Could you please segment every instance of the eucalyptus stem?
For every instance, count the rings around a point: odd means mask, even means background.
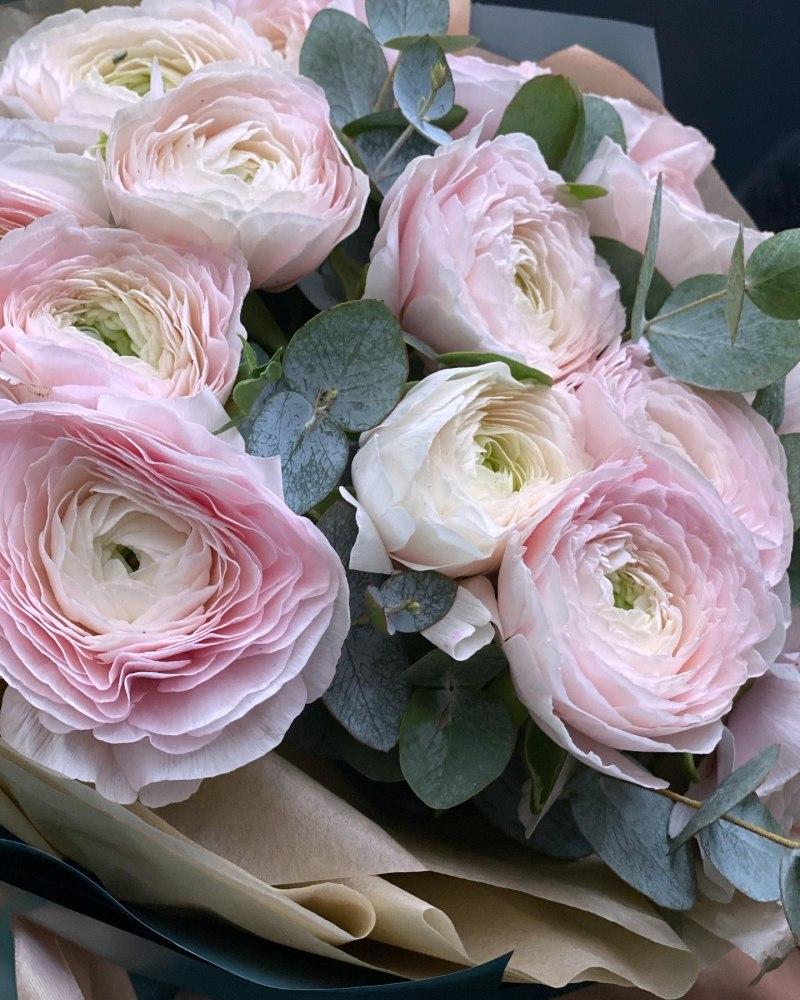
[[[381,87],[373,110],[377,112],[382,110],[382,106],[388,93],[392,87],[397,61],[396,62],[389,72],[384,82]]]
[[[740,819],[729,814],[725,814],[721,818],[728,822],[771,841],[783,847],[794,850],[800,849],[800,842],[788,838],[764,829],[744,820]],[[696,800],[667,789],[653,789],[656,793],[673,801],[690,807],[694,809],[699,809],[705,804],[701,801]]]
[[[673,317],[690,311],[699,306],[722,299],[727,295],[727,289],[723,289],[709,294],[666,313],[662,313],[646,321],[645,326],[645,330],[654,323],[673,318]]]
[[[413,126],[409,124],[400,135],[377,165],[374,171],[374,178],[376,181],[382,178],[386,167],[399,150],[405,143],[414,131]]]

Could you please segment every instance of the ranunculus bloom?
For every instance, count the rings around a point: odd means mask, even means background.
[[[640,346],[629,346],[600,360],[578,391],[586,416],[588,449],[595,459],[607,458],[631,433],[670,447],[697,468],[714,487],[723,501],[750,531],[768,583],[775,586],[785,574],[791,554],[793,526],[788,494],[785,453],[772,427],[738,394],[698,390],[665,376],[647,362],[647,354]]]
[[[583,202],[593,236],[612,238],[640,252],[645,249],[658,171],[673,178],[680,173],[674,164],[668,164],[665,148],[650,158],[645,158],[643,149],[639,150],[640,162],[628,155],[608,137],[601,140],[593,158],[584,168],[577,179],[578,183],[601,186],[608,192],[607,196]],[[686,170],[676,188],[665,183],[662,198],[660,233],[655,266],[670,284],[676,285],[692,276],[709,273],[726,273],[730,265],[732,251],[739,232],[739,223],[706,211],[697,202],[686,196],[692,192],[686,179],[691,173],[691,166],[678,164]],[[767,235],[749,228],[744,228],[744,244],[746,257]],[[677,133],[676,141],[683,142],[683,134]]]
[[[415,570],[435,569],[455,578],[496,569],[511,531],[520,526],[533,524],[570,479],[591,465],[583,446],[584,427],[579,405],[572,394],[563,389],[522,384],[512,377],[506,364],[498,362],[477,367],[437,371],[414,386],[383,423],[363,436],[352,466],[352,481],[358,501],[359,534],[352,553],[351,566],[365,571],[391,572],[389,559]]]
[[[283,502],[278,461],[254,459],[199,424],[181,417],[182,410],[195,413],[207,398],[160,403],[103,398],[96,411],[69,404],[0,405],[0,475],[4,484],[0,525],[0,674],[8,685],[0,714],[0,735],[19,752],[66,775],[93,783],[111,800],[157,805],[187,797],[205,777],[233,770],[274,748],[307,702],[320,696],[330,683],[349,623],[347,583],[340,561],[313,523],[292,513]]]
[[[224,0],[225,4],[237,15],[246,19],[258,35],[268,40],[272,48],[283,56],[289,66],[296,69],[298,64],[300,51],[310,24],[316,14],[321,10],[331,5],[329,0]]]
[[[711,752],[722,735],[722,720],[744,682],[765,672],[781,650],[785,634],[783,601],[766,584],[751,537],[698,472],[656,445],[645,451],[633,445],[614,459],[573,480],[549,514],[530,532],[510,540],[499,572],[498,601],[500,629],[518,695],[540,727],[558,743],[596,769],[655,787],[663,783],[622,752]]]
[[[68,217],[56,215],[7,236],[0,244],[0,375],[20,402],[46,398],[94,406],[99,395],[190,396],[209,388],[224,403],[236,378],[245,331],[239,317],[249,280],[243,257],[208,248],[180,252],[123,229],[79,227]]]
[[[263,64],[277,61],[268,42],[258,37],[247,22],[234,16],[224,5],[202,0],[144,0],[139,6],[104,6],[90,12],[75,9],[47,18],[13,43],[0,74],[0,101],[15,116],[68,124],[87,132],[88,145],[99,132],[109,130],[115,111],[137,103],[152,90],[171,89],[197,68],[214,62],[237,60],[244,63]]]
[[[496,133],[507,105],[525,82],[537,76],[550,73],[548,69],[530,61],[507,65],[494,63],[475,55],[449,55],[448,60],[455,86],[456,103],[468,111],[466,118],[452,133],[455,137],[464,136],[477,126],[481,126],[479,136],[483,139],[491,139]]]
[[[55,212],[68,212],[87,225],[101,225],[109,221],[110,215],[96,164],[92,160],[57,147],[44,128],[23,123],[0,119],[0,237],[11,230],[26,226],[36,219]]]
[[[779,430],[779,434],[800,433],[800,364],[787,373],[785,382],[784,415]]]
[[[800,826],[800,617],[795,610],[784,650],[769,672],[759,679],[736,703],[727,723],[731,736],[730,759],[724,767],[718,767],[718,780],[760,753],[769,746],[777,743],[780,748],[779,760],[757,792],[777,819],[787,830]]]
[[[366,283],[366,295],[384,300],[408,330],[441,352],[460,350],[497,352],[518,358],[554,376],[565,375],[593,361],[604,348],[617,341],[625,323],[616,280],[595,254],[584,213],[560,203],[556,194],[562,179],[547,167],[534,140],[521,134],[506,135],[480,145],[475,132],[410,163],[392,188],[381,208],[381,227],[375,242]]]
[[[254,285],[275,288],[287,287],[318,266],[341,240],[357,228],[369,193],[369,179],[351,163],[329,122],[329,108],[322,90],[311,81],[282,69],[247,67],[229,64],[201,69],[164,97],[118,112],[107,143],[104,185],[116,222],[156,239],[225,245],[238,244],[247,258]]]

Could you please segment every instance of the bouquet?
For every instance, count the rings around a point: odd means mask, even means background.
[[[442,0],[144,0],[138,5],[69,9],[27,27],[8,49],[0,74],[0,430],[0,823],[31,847],[85,867],[126,904],[213,915],[235,931],[380,974],[423,980],[507,956],[507,980],[558,987],[585,980],[640,985],[665,998],[684,995],[700,969],[735,944],[773,970],[800,939],[800,646],[795,532],[800,520],[800,232],[759,233],[712,173],[713,147],[621,69],[582,49],[512,65],[475,46],[467,4]]]

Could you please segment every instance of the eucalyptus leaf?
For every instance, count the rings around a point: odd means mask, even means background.
[[[436,145],[415,130],[398,146],[399,141],[404,135],[405,129],[400,127],[369,130],[359,135],[355,141],[358,150],[373,183],[382,194],[386,194],[408,164],[419,156],[430,155],[435,151]]]
[[[431,39],[423,38],[401,53],[394,70],[393,91],[395,99],[402,113],[415,130],[437,145],[450,142],[450,135],[433,123],[446,114],[454,107],[455,88],[451,72],[443,52]]]
[[[351,258],[340,243],[329,255],[328,261],[340,284],[345,301],[355,301],[363,297],[366,275],[366,266],[355,261]]]
[[[642,264],[637,283],[631,313],[631,337],[634,342],[639,340],[644,330],[646,317],[646,307],[655,270],[655,262],[659,238],[663,180],[659,174],[653,201],[647,239],[642,259]]]
[[[341,128],[352,120],[364,117],[374,110],[389,71],[383,50],[367,27],[350,15],[334,9],[324,9],[316,14],[309,27],[300,53],[299,70],[301,74],[315,81],[324,91],[330,107],[331,119],[334,125]]]
[[[316,316],[295,334],[286,351],[283,363],[284,375],[291,387],[308,401],[316,411],[322,410],[348,431],[362,431],[372,428],[388,415],[402,396],[408,375],[408,359],[401,329],[396,319],[383,303],[366,299],[338,305]]]
[[[795,533],[800,529],[800,434],[794,433],[779,436],[787,459],[787,472],[789,497]]]
[[[406,120],[399,108],[392,108],[373,113],[349,123],[343,130],[348,137],[355,138],[365,132],[377,129],[397,128],[401,131],[407,124]],[[441,129],[449,132],[464,121],[468,113],[466,109],[458,105],[454,105],[447,114],[432,123]]]
[[[638,280],[642,265],[642,254],[618,241],[603,237],[593,237],[596,253],[603,258],[620,284],[620,297],[626,311],[628,329],[631,325],[631,313],[635,297]],[[654,270],[646,303],[645,310],[646,315],[655,315],[663,305],[672,290],[659,271]]]
[[[453,35],[429,34],[427,35],[413,35],[394,38],[384,43],[385,47],[402,51],[410,47],[427,36],[446,53],[454,53],[471,48],[478,44],[479,40],[476,36],[468,35]]]
[[[688,279],[675,288],[658,313],[648,324],[647,336],[654,362],[663,372],[680,380],[703,388],[743,392],[764,388],[787,374],[800,359],[800,327],[797,322],[774,319],[760,311],[746,298],[743,308],[736,343],[732,345],[725,317],[725,301],[726,277],[721,275],[702,275]]]
[[[556,800],[538,823],[531,837],[527,839],[527,846],[535,852],[561,860],[570,861],[579,860],[594,853],[593,847],[581,832],[575,820],[569,799],[561,798]]]
[[[394,39],[415,35],[443,35],[447,33],[450,16],[449,0],[366,0],[366,13],[369,26],[375,37],[380,43],[385,44]]]
[[[584,123],[584,110],[581,92],[573,82],[564,76],[547,74],[536,77],[523,84],[507,106],[500,123],[497,134],[524,133],[536,141],[545,160],[552,169],[558,169],[570,150],[577,136],[582,134]]]
[[[790,229],[773,236],[757,246],[749,258],[746,269],[747,293],[753,303],[762,311],[773,317],[786,320],[800,320],[800,229]]]
[[[745,285],[745,274],[743,228],[740,223],[738,236],[733,249],[727,280],[725,307],[725,317],[732,344],[736,339],[744,303]]]
[[[349,567],[351,553],[358,534],[355,511],[351,504],[338,500],[325,511],[316,525],[333,548],[345,568],[348,580],[350,599],[350,615],[353,620],[361,617],[365,612],[365,592],[367,587],[377,585],[384,579],[382,575],[355,570]]]
[[[281,378],[282,372],[281,360],[283,351],[279,349],[271,360],[262,366],[251,368],[248,376],[237,382],[233,390],[227,406],[228,412],[237,418],[247,415],[267,385],[273,384]]]
[[[601,140],[607,136],[620,146],[625,152],[627,148],[626,137],[623,122],[615,108],[608,102],[595,95],[585,94],[583,100],[585,122],[582,143],[573,168],[575,177],[593,157]]]
[[[797,607],[800,603],[800,535],[795,534],[793,541],[793,546],[791,560],[787,571],[790,587],[790,594],[792,607]]]
[[[450,691],[419,687],[411,696],[403,720],[400,735],[400,765],[407,782],[418,797],[431,808],[448,809],[470,799],[502,774],[514,750],[516,731],[506,707],[471,688],[457,688]]]
[[[567,751],[556,744],[530,719],[525,732],[525,737],[523,746],[525,763],[532,780],[531,803],[532,812],[541,814],[568,759]]]
[[[528,710],[519,699],[513,681],[510,670],[505,670],[492,680],[487,689],[487,693],[493,698],[505,704],[510,713],[516,729],[520,729],[530,718],[530,714]]]
[[[383,613],[390,634],[420,632],[439,622],[451,609],[456,598],[457,586],[455,582],[439,573],[432,571],[413,571],[409,570],[390,575],[379,588],[371,588],[370,594]]]
[[[736,888],[752,899],[763,902],[780,900],[780,866],[786,849],[776,843],[721,818],[699,832],[698,839],[706,855],[715,868]],[[727,814],[777,834],[783,833],[779,825],[755,794],[751,794],[740,803],[729,810]]]
[[[785,409],[785,377],[759,390],[756,394],[752,404],[753,408],[770,423],[774,430],[778,430],[783,422]]]
[[[695,811],[688,822],[672,842],[672,850],[678,849],[703,829],[720,818],[738,805],[760,786],[777,760],[779,749],[777,745],[772,745],[734,771],[712,792],[707,796],[701,808]]]
[[[694,859],[689,844],[675,851],[669,851],[668,828],[672,802],[638,785],[612,778],[586,768],[571,785],[570,805],[578,828],[600,857],[625,881],[654,901],[658,905],[673,910],[685,911],[692,907],[696,898],[696,887]]]
[[[781,899],[788,924],[796,944],[800,948],[800,850],[788,851],[784,855],[781,870]]]
[[[494,362],[504,362],[508,367],[512,376],[520,382],[531,381],[550,387],[554,382],[551,376],[522,362],[494,352],[483,352],[461,351],[459,352],[450,352],[436,356],[438,363],[445,368],[477,366]]]
[[[438,649],[434,649],[409,667],[404,676],[408,684],[415,687],[441,688],[483,686],[494,678],[508,666],[506,656],[498,646],[491,644],[479,650],[467,660],[457,661]]]
[[[241,321],[247,332],[248,338],[271,354],[287,344],[286,337],[267,306],[261,293],[253,289],[246,295],[243,304],[241,314]]]
[[[561,184],[558,188],[559,193],[566,195],[581,201],[593,200],[604,197],[608,195],[608,191],[604,188],[598,185],[573,183]]]

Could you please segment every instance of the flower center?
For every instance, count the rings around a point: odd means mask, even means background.
[[[475,436],[475,442],[480,450],[479,464],[495,475],[497,484],[505,492],[517,492],[523,488],[530,474],[519,440],[510,435],[491,436],[480,434]]]
[[[623,570],[618,570],[608,574],[608,578],[612,585],[614,607],[618,609],[628,611],[634,609],[637,599],[645,596],[645,587],[631,575]]]
[[[91,305],[73,314],[67,318],[70,325],[102,342],[120,356],[139,356],[125,327],[123,320],[118,312],[105,306]]]
[[[111,552],[111,556],[120,560],[125,566],[129,573],[133,573],[140,569],[141,563],[138,557],[133,549],[124,545],[115,545]]]

